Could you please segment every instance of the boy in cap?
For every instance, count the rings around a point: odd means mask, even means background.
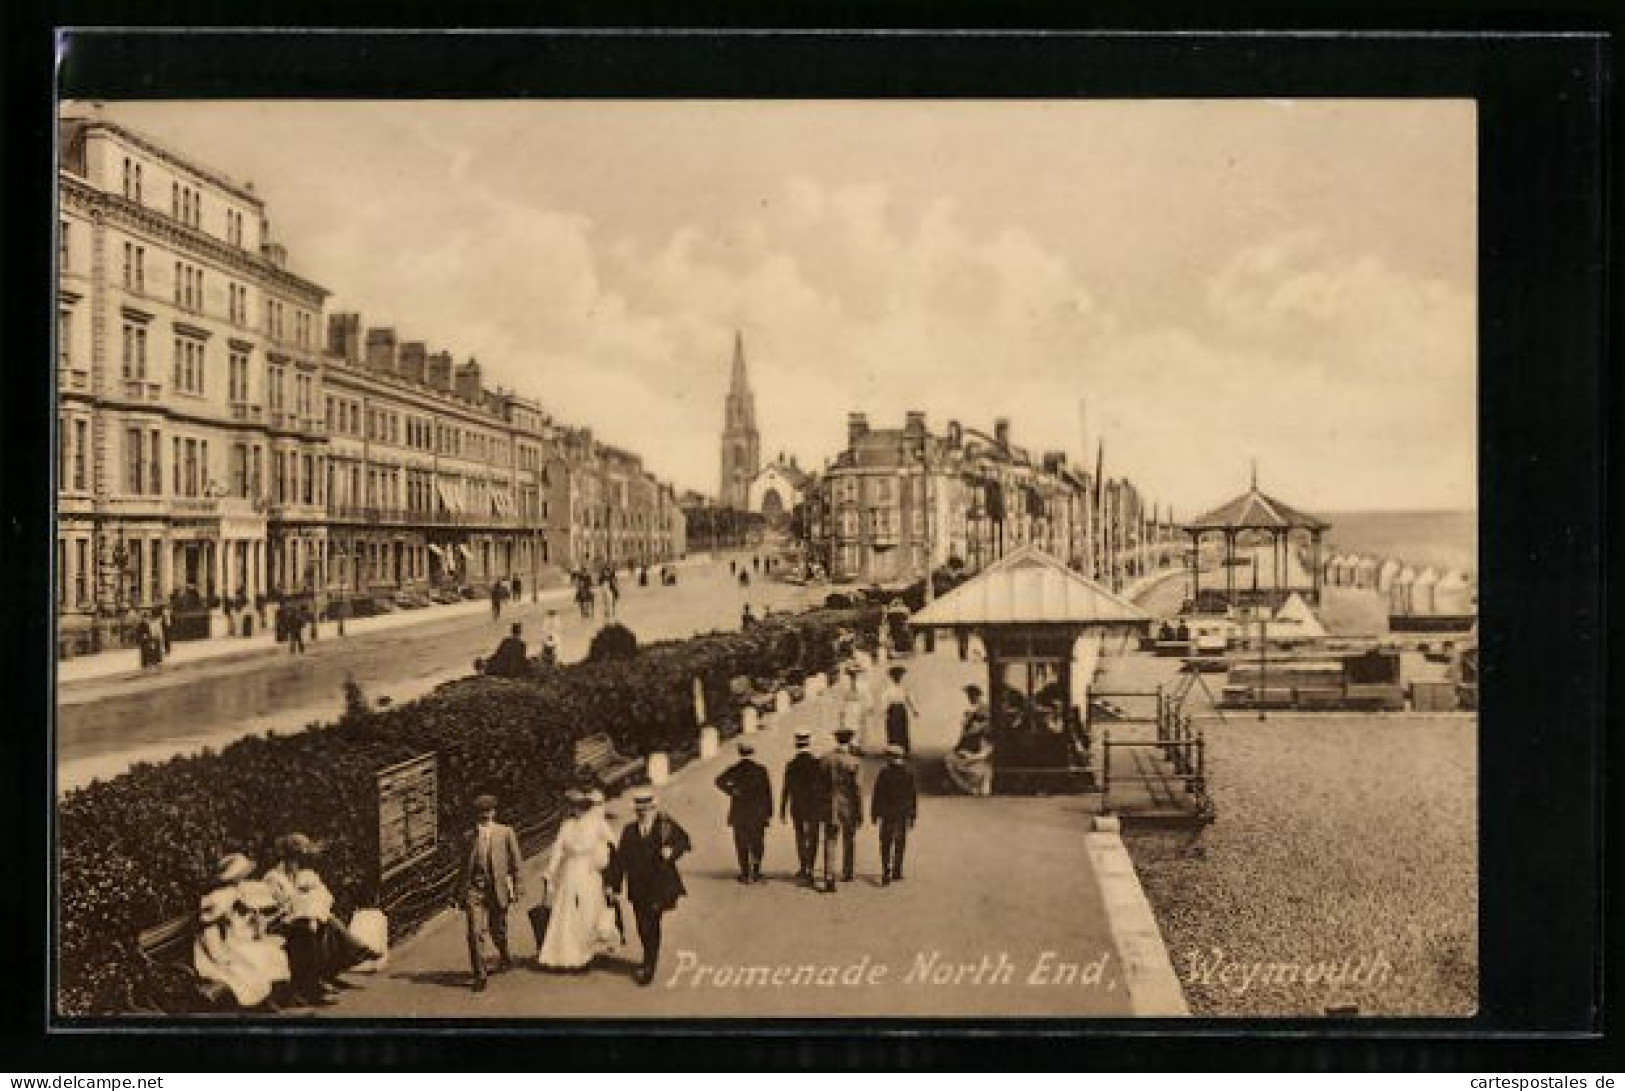
[[[746,884],[760,881],[766,829],[772,818],[773,804],[770,780],[767,770],[754,759],[755,746],[750,740],[741,740],[738,745],[740,759],[716,778],[716,786],[731,798],[727,821],[732,828],[739,867],[738,881]]]
[[[673,909],[686,891],[676,863],[692,847],[688,835],[676,821],[658,810],[652,789],[644,787],[634,793],[635,818],[624,829],[606,877],[606,889],[618,894],[625,888],[627,898],[632,905],[645,958],[634,976],[639,985],[651,985],[656,971],[661,946],[663,914]]]
[[[499,971],[511,967],[506,924],[507,909],[523,895],[521,866],[522,856],[517,836],[512,828],[496,821],[497,799],[484,793],[473,801],[478,823],[465,838],[456,893],[467,916],[467,935],[474,992],[486,989],[487,973],[482,948],[482,938],[488,930],[499,957]]]
[[[824,893],[832,893],[836,890],[833,857],[838,834],[842,845],[842,880],[850,882],[854,876],[855,835],[863,820],[860,783],[860,761],[852,751],[853,730],[844,726],[835,732],[837,747],[820,760],[820,771],[828,792],[828,805],[821,816],[824,826]]]
[[[915,777],[907,762],[906,752],[901,745],[893,744],[886,747],[887,763],[875,780],[871,804],[872,817],[879,828],[879,835],[883,885],[904,879],[902,871],[907,832],[914,824],[917,813],[917,789]]]
[[[813,870],[817,857],[820,822],[829,808],[827,785],[821,775],[819,759],[811,753],[811,732],[799,729],[794,736],[795,754],[785,766],[780,812],[780,820],[793,822],[798,862],[797,879],[808,886],[814,881]]]

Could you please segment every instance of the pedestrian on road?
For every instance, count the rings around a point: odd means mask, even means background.
[[[522,578],[516,575],[511,578],[512,593],[513,598],[516,603],[520,601],[522,597]]]
[[[541,654],[542,665],[549,668],[557,666],[559,662],[559,647],[562,624],[556,609],[548,609],[544,625]]]
[[[819,829],[823,815],[829,811],[828,784],[822,775],[819,759],[811,753],[811,732],[799,729],[794,736],[795,754],[785,766],[779,819],[792,822],[796,846],[798,863],[797,880],[809,886],[814,882],[813,870],[817,860]]]
[[[492,583],[490,597],[493,620],[500,619],[503,602],[505,594],[502,582],[499,580]]]
[[[881,704],[884,710],[886,745],[900,747],[906,755],[911,749],[910,734],[911,723],[919,717],[919,711],[907,689],[903,687],[902,680],[906,673],[906,668],[895,664],[888,670],[890,682],[882,693]]]
[[[286,618],[285,625],[291,655],[304,653],[303,624],[300,608],[296,605],[284,607],[280,615]]]
[[[756,619],[752,612],[751,606],[747,603],[742,607],[741,626],[742,631],[747,631],[754,627],[756,623]]]
[[[820,760],[820,771],[828,787],[829,807],[822,816],[824,827],[824,893],[833,893],[836,889],[834,854],[838,836],[842,847],[841,880],[849,882],[854,879],[855,834],[863,820],[859,760],[852,750],[853,731],[843,727],[836,731],[837,748]]]
[[[731,798],[727,820],[732,829],[739,868],[738,882],[745,883],[760,882],[765,843],[765,831],[772,818],[773,806],[771,783],[767,770],[754,759],[755,748],[752,742],[745,740],[738,744],[739,760],[716,778],[716,786]]]
[[[887,762],[878,775],[873,788],[870,813],[878,827],[883,886],[903,879],[903,863],[908,830],[912,828],[917,816],[917,787],[914,775],[908,764],[906,751],[899,745],[889,745],[886,750]]]
[[[593,593],[590,578],[584,570],[578,569],[572,576],[575,587],[575,596],[579,612],[583,619],[590,619],[593,615]]]
[[[658,810],[652,789],[642,788],[634,794],[635,819],[626,826],[612,860],[607,886],[618,895],[623,888],[633,908],[643,952],[643,960],[635,975],[638,984],[646,986],[652,983],[657,968],[661,945],[663,914],[674,909],[686,891],[676,864],[692,848],[689,836],[675,820]]]
[[[482,945],[483,937],[489,932],[499,958],[498,970],[506,970],[512,965],[507,936],[507,911],[523,895],[522,857],[517,836],[511,827],[496,821],[497,799],[486,793],[473,801],[478,824],[465,837],[455,892],[466,915],[468,948],[475,992],[485,991],[487,974]]]

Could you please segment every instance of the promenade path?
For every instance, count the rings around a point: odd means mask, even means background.
[[[877,837],[871,824],[859,834],[857,880],[829,896],[795,885],[795,851],[788,826],[770,828],[763,884],[739,885],[723,795],[712,780],[737,754],[728,742],[717,757],[682,768],[662,791],[663,806],[692,834],[696,848],[681,864],[690,895],[668,916],[662,966],[653,986],[637,987],[629,975],[640,954],[635,935],[618,955],[585,976],[554,976],[533,967],[534,945],[522,910],[509,918],[517,968],[494,976],[487,992],[471,993],[462,914],[442,912],[394,951],[381,975],[350,975],[358,987],[316,1014],[323,1018],[828,1017],[1075,1017],[1128,1015],[1131,1005],[1084,841],[1093,814],[1083,797],[973,799],[939,794],[940,756],[957,738],[962,685],[981,676],[983,664],[957,660],[953,641],[939,641],[936,655],[911,657],[907,681],[923,714],[913,737],[922,790],[919,823],[910,838],[904,883],[879,886]],[[829,748],[837,704],[827,695],[767,719],[755,739],[777,794],[796,728],[813,729],[815,751]],[[742,985],[737,967],[784,967],[836,974],[836,984]],[[1098,970],[1098,979],[1057,985],[1063,964]],[[528,864],[526,906],[540,889],[538,857]],[[865,808],[878,761],[865,759]],[[720,987],[709,982],[730,968],[736,983]],[[631,816],[624,800],[610,807],[622,822]],[[710,968],[706,984],[693,984],[700,966]]]

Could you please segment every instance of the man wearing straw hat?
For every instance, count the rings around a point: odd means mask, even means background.
[[[822,817],[828,810],[828,787],[821,773],[819,759],[811,753],[811,732],[805,729],[796,731],[794,738],[795,754],[785,766],[780,811],[780,821],[792,821],[798,860],[797,880],[806,885],[813,885]]]
[[[639,985],[647,986],[653,982],[661,947],[663,914],[673,909],[686,890],[677,868],[677,861],[692,848],[689,836],[675,820],[659,811],[652,788],[638,788],[634,795],[634,820],[625,826],[606,878],[606,888],[619,895],[623,887],[633,908],[643,952],[643,960],[634,977]]]
[[[755,746],[748,738],[738,743],[740,759],[716,778],[716,786],[731,798],[727,820],[733,832],[739,869],[738,881],[745,884],[760,882],[766,827],[771,822],[773,811],[772,790],[768,771],[754,759]]]
[[[838,836],[842,847],[842,880],[848,882],[854,879],[855,832],[863,823],[859,760],[852,750],[853,729],[843,726],[835,732],[837,747],[820,760],[820,772],[828,790],[828,805],[821,816],[824,838],[824,879],[822,893],[835,893],[836,882],[833,858]]]
[[[497,799],[485,793],[474,800],[473,808],[477,816],[477,826],[466,836],[456,891],[467,918],[467,934],[474,992],[486,989],[487,975],[482,946],[483,937],[488,931],[499,956],[499,971],[511,967],[506,924],[507,909],[523,895],[521,866],[522,856],[517,836],[512,828],[496,821]]]

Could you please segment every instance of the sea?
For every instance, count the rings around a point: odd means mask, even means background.
[[[1391,557],[1417,569],[1430,566],[1442,573],[1452,569],[1466,573],[1476,573],[1478,569],[1478,513],[1474,510],[1435,510],[1431,511],[1354,511],[1317,513],[1332,525],[1325,535],[1329,555],[1351,552],[1385,559]]]

